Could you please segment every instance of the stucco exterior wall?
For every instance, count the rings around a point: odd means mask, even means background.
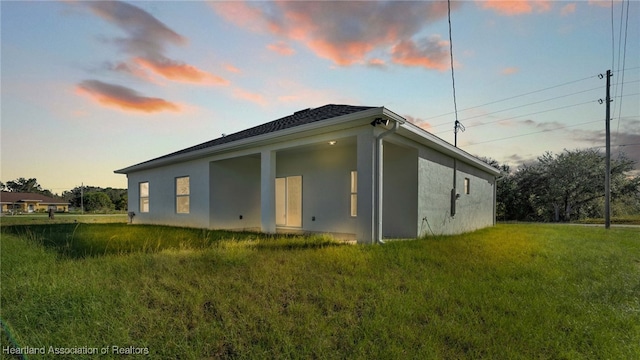
[[[323,143],[308,149],[278,152],[276,162],[276,177],[302,175],[302,230],[310,232],[328,232],[346,234],[355,234],[356,218],[350,216],[350,191],[351,171],[357,169],[355,140],[350,140],[348,144],[343,143],[348,141],[343,139],[335,145]]]
[[[261,160],[259,155],[255,155],[210,162],[210,206],[211,212],[209,228],[218,229],[245,230],[259,231],[261,227],[260,200],[260,186]]]
[[[454,217],[450,217],[451,205],[451,190],[453,186],[453,159],[425,147],[420,150],[418,161],[418,176],[419,180],[418,197],[418,232],[420,236],[425,235],[454,234],[471,231],[493,225],[494,221],[493,194],[495,183],[493,176],[468,165],[460,161],[457,162],[458,171],[456,176],[457,192],[460,196],[456,203],[456,213]],[[470,194],[464,194],[464,178],[470,179]]]
[[[128,174],[128,202],[129,210],[136,213],[132,223],[157,224],[190,227],[196,227],[205,228],[209,227],[209,169],[208,162],[204,160],[196,160]],[[190,210],[188,214],[178,214],[176,210],[176,189],[175,178],[189,175],[190,181]],[[140,182],[149,182],[149,212],[145,213],[140,211],[140,201],[139,186]]]
[[[417,228],[416,221],[418,209],[418,152],[416,148],[398,146],[391,143],[383,142],[383,221],[382,232],[384,238],[413,238],[417,236]]]
[[[375,136],[387,130],[374,127],[368,124],[334,132],[323,132],[308,136],[234,151],[230,151],[199,159],[128,173],[129,210],[136,213],[133,223],[160,224],[204,228],[265,231],[286,230],[350,235],[362,243],[371,243],[374,234],[375,182]],[[495,181],[492,175],[458,160],[457,187],[460,197],[456,203],[457,212],[454,218],[450,216],[451,191],[453,178],[453,158],[397,133],[384,138],[383,147],[383,194],[382,233],[384,238],[410,238],[430,234],[451,234],[471,231],[494,224],[494,209],[493,198]],[[302,227],[292,229],[275,226],[275,202],[264,200],[273,196],[275,189],[272,177],[302,176]],[[177,214],[175,179],[184,176],[190,177],[190,210],[188,214]],[[358,170],[357,217],[352,217],[350,211],[351,173]],[[140,182],[149,182],[149,213],[140,212],[139,186]],[[470,180],[470,194],[464,194],[464,178]],[[336,145],[328,145],[329,140],[337,140]]]

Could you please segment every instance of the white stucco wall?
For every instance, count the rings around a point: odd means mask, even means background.
[[[205,228],[209,226],[209,171],[208,162],[200,160],[186,162],[128,174],[128,197],[129,211],[135,211],[134,223],[157,224],[191,227],[200,227]],[[185,176],[190,176],[190,214],[177,214],[176,209],[176,199],[175,178]],[[149,182],[149,213],[141,213],[139,203],[139,186],[140,182]]]
[[[302,227],[293,230],[357,235],[357,241],[364,243],[370,243],[374,232],[373,208],[375,174],[371,171],[374,167],[375,136],[384,130],[365,125],[335,132],[327,132],[249,149],[223,153],[200,159],[129,173],[129,209],[137,214],[133,222],[218,229],[255,230],[265,229],[265,221],[269,222],[267,230],[275,229],[274,212],[269,202],[264,202],[263,189],[269,182],[263,182],[264,154],[271,154],[275,159],[275,169],[268,172],[278,177],[301,175],[303,180]],[[411,238],[428,234],[451,234],[469,231],[493,225],[493,206],[494,176],[458,160],[457,184],[459,196],[456,216],[450,217],[450,197],[453,173],[453,159],[418,142],[394,134],[385,138],[383,149],[383,236],[387,238]],[[190,176],[190,214],[176,214],[175,178]],[[358,169],[358,217],[350,217],[350,173]],[[139,207],[139,182],[149,181],[149,213],[141,213]],[[471,194],[464,194],[464,177],[470,178]],[[338,140],[336,145],[329,145],[328,140]],[[268,213],[265,218],[265,205]]]
[[[261,202],[260,198],[261,194],[260,188],[261,160],[259,154],[255,155],[210,162],[210,177],[211,181],[210,188],[210,205],[211,213],[209,227],[215,229],[248,230],[257,231],[261,230]]]
[[[356,218],[350,217],[350,175],[352,170],[356,170],[356,148],[354,139],[348,140],[344,139],[332,146],[325,142],[311,148],[280,152],[276,156],[276,176],[281,177],[301,175],[303,184],[302,189],[302,230],[312,232],[327,232],[347,234],[355,234]],[[348,145],[343,143],[348,141]]]
[[[383,146],[383,221],[382,232],[384,238],[413,238],[418,235],[416,221],[418,209],[418,152],[416,148],[399,146],[384,141]]]
[[[456,203],[456,213],[454,217],[450,217],[451,190],[453,186],[453,159],[425,147],[420,150],[418,162],[418,176],[419,180],[418,197],[418,235],[445,234],[453,234],[471,231],[493,225],[494,221],[493,199],[494,177],[460,161],[457,162],[457,192],[460,196]],[[464,194],[464,177],[470,178],[470,194]]]

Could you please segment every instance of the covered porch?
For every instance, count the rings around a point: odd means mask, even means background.
[[[328,133],[281,143],[263,148],[259,151],[209,162],[210,178],[210,228],[261,231],[267,233],[325,233],[341,239],[356,240],[360,243],[374,242],[376,194],[376,161],[375,150],[377,129],[368,125],[345,131]],[[384,237],[415,237],[417,233],[417,150],[412,148],[385,141],[383,148],[382,216]]]

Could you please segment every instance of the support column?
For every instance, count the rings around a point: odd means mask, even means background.
[[[275,151],[269,150],[263,150],[261,153],[261,191],[260,195],[261,203],[261,231],[265,233],[276,233],[275,204],[275,187],[276,165],[276,155]]]
[[[358,243],[372,244],[375,240],[374,235],[374,228],[375,222],[374,218],[375,200],[375,140],[373,132],[373,128],[368,128],[357,136],[357,170],[358,174],[357,185],[358,192],[357,201],[357,232],[356,237]]]

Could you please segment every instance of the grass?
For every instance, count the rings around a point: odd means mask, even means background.
[[[0,218],[0,224],[5,225],[24,225],[47,224],[58,224],[81,223],[125,223],[129,220],[127,214],[104,214],[100,215],[64,214],[60,214],[56,213],[53,220],[49,219],[47,214],[41,214],[36,213],[32,214],[10,215],[3,214]]]
[[[147,348],[152,358],[202,359],[207,358],[470,358],[631,359],[640,357],[640,228],[605,229],[562,225],[506,224],[468,234],[388,243],[382,246],[341,245],[325,238],[263,238],[251,233],[240,234],[162,227],[128,226],[121,224],[76,224],[3,227],[0,256],[1,314],[19,346],[43,347],[111,346]],[[1,344],[7,346],[6,333]],[[56,358],[49,354],[38,358]]]
[[[613,217],[611,219],[611,223],[621,225],[640,225],[640,215],[627,215],[629,216]],[[586,219],[577,221],[577,223],[588,224],[604,224],[605,220],[602,218],[594,218],[590,219]]]

